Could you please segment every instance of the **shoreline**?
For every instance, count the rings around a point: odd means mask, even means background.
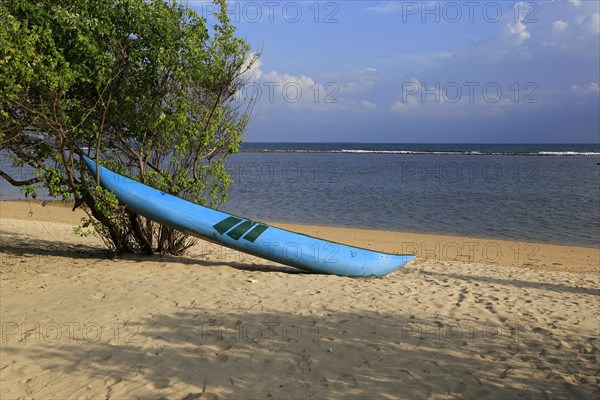
[[[404,231],[400,230],[361,226],[341,225],[323,225],[312,223],[282,221],[276,220],[263,220],[262,222],[275,226],[282,225],[294,227],[316,227],[338,229],[348,229],[377,232],[391,232],[403,235],[409,235],[418,236],[423,235],[444,238],[458,238],[463,242],[468,240],[498,242],[530,244],[538,246],[551,246],[570,247],[586,249],[597,249],[592,245],[573,243],[561,243],[545,241],[534,241],[523,239],[498,238],[481,236],[466,236],[459,234],[419,231]],[[57,207],[67,209],[71,209],[74,204],[73,200],[65,201],[58,199],[4,199],[0,198],[0,205],[5,204],[26,204]],[[21,214],[19,215],[14,215],[10,218],[26,219],[29,218]],[[74,220],[65,215],[65,222],[70,222]],[[244,216],[232,214],[241,218]],[[222,212],[230,213],[227,210]]]
[[[395,231],[279,222],[266,222],[271,225],[311,236],[320,237],[337,242],[384,252],[398,254],[414,254],[425,260],[454,261],[473,263],[486,263],[540,270],[592,274],[600,274],[600,249],[591,247],[517,241],[425,233]],[[85,215],[81,210],[72,211],[72,202],[40,200],[30,201],[0,201],[0,220],[20,220],[68,224],[76,227]]]

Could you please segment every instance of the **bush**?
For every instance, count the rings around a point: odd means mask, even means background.
[[[203,205],[213,206],[226,200],[230,178],[224,164],[225,156],[239,149],[252,105],[234,102],[234,95],[246,83],[244,76],[256,59],[246,42],[234,36],[235,30],[228,19],[225,0],[218,0],[213,24],[209,30],[207,20],[180,4],[154,0],[13,0],[0,3],[0,141],[2,153],[10,157],[16,167],[28,165],[34,169],[36,176],[21,182],[2,170],[0,174],[13,185],[22,186],[31,196],[44,187],[52,195],[75,201],[75,207],[83,207],[89,215],[78,232],[96,232],[116,252],[130,252],[182,254],[194,241],[187,236],[127,211],[89,175],[79,156],[85,154],[114,170],[155,188]]]

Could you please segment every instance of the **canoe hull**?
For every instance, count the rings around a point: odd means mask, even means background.
[[[412,255],[399,255],[382,253],[329,241],[274,227],[199,205],[152,188],[99,166],[99,179],[102,187],[114,193],[118,200],[130,210],[151,220],[195,236],[256,256],[311,272],[358,277],[373,276],[382,277],[399,268],[416,257]],[[96,163],[84,156],[86,164],[94,177],[96,172]]]

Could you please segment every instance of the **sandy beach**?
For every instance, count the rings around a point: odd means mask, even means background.
[[[201,241],[183,257],[109,257],[99,239],[78,237],[71,233],[83,214],[64,206],[35,202],[0,202],[0,398],[269,399],[354,398],[405,399],[594,398],[600,397],[600,368],[599,361],[600,249],[372,230],[281,224],[274,225],[339,242],[387,252],[417,254],[418,259],[382,279],[357,279],[306,273]]]

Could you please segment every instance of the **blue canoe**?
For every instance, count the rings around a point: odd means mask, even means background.
[[[114,193],[118,200],[130,210],[149,219],[197,237],[263,258],[311,272],[357,277],[375,276],[382,277],[394,271],[415,258],[415,255],[399,255],[382,253],[329,241],[270,226],[266,224],[239,217],[199,205],[152,188],[99,166],[100,182],[102,187]],[[96,163],[85,156],[83,158],[94,177],[96,173]]]

